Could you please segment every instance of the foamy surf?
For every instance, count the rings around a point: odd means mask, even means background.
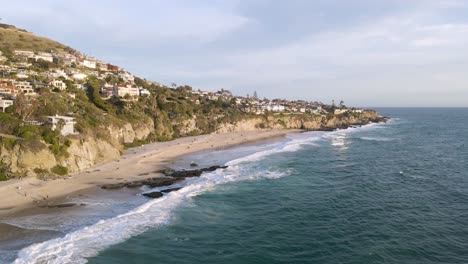
[[[193,197],[212,189],[219,185],[234,182],[269,178],[274,179],[289,175],[294,172],[290,170],[278,171],[266,170],[255,164],[259,161],[271,155],[284,152],[295,152],[307,145],[314,145],[316,141],[331,133],[312,132],[299,135],[290,136],[287,142],[282,142],[273,145],[268,149],[237,159],[227,162],[228,169],[207,173],[198,178],[187,179],[183,184],[184,188],[176,192],[169,193],[158,199],[152,200],[128,212],[106,220],[102,220],[92,225],[70,233],[64,236],[41,243],[32,245],[20,251],[14,263],[48,263],[52,264],[59,263],[86,263],[88,258],[95,256],[101,251],[111,246],[125,241],[132,237],[140,234],[149,229],[168,224],[174,215],[174,210],[182,204],[188,201]],[[339,136],[345,131],[339,131]]]

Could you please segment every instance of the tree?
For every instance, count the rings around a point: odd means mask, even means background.
[[[37,100],[36,100],[29,96],[25,96],[24,94],[19,94],[16,98],[14,106],[15,106],[15,113],[19,116],[20,116],[22,120],[26,120],[33,114],[37,107]]]
[[[345,108],[346,106],[345,107],[344,102],[342,99],[339,104],[340,108]]]
[[[108,111],[109,109],[105,102],[101,97],[99,93],[99,87],[98,80],[94,77],[90,78],[89,78],[86,84],[87,88],[87,95],[90,101],[96,105],[99,108],[105,111]]]

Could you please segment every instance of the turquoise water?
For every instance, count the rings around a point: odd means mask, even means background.
[[[142,205],[126,214],[100,222],[85,229],[78,230],[64,237],[27,248],[21,252],[17,263],[26,263],[48,252],[55,255],[51,263],[172,263],[462,263],[468,263],[468,109],[378,109],[383,114],[394,118],[388,123],[334,132],[315,132],[293,135],[279,142],[198,155],[189,158],[201,163],[220,162],[230,165],[227,170],[210,173],[186,183],[183,189]]]

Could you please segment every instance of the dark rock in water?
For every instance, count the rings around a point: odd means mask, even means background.
[[[107,184],[100,187],[103,189],[110,190],[114,190],[121,189],[126,186],[126,183],[117,183],[115,184]]]
[[[147,185],[153,188],[157,187],[168,186],[181,181],[185,179],[183,178],[165,178],[159,177],[161,178],[151,178],[143,181],[143,185]]]
[[[191,165],[189,166],[193,167],[197,167],[199,165],[197,163],[193,162],[189,164]]]
[[[163,196],[163,193],[161,192],[156,191],[156,192],[144,193],[141,195],[151,198],[159,198]]]
[[[169,175],[174,172],[174,170],[170,168],[166,168],[158,171],[155,171],[155,173],[161,173],[167,175]]]
[[[332,127],[327,127],[323,126],[318,129],[316,130],[319,131],[334,131],[337,129]]]
[[[163,193],[167,193],[180,190],[181,189],[183,188],[181,187],[177,188],[171,188],[163,190],[160,191]]]
[[[146,185],[152,188],[167,186],[169,186],[181,181],[189,177],[195,177],[200,176],[203,172],[207,172],[214,171],[218,169],[224,169],[229,166],[211,166],[211,167],[192,170],[175,171],[172,169],[166,169],[158,171],[170,177],[156,177],[140,180],[129,182],[124,182],[112,184],[105,184],[101,186],[102,189],[111,190],[116,190],[121,189],[125,187],[130,188],[136,188],[141,186]],[[178,188],[169,189],[167,190],[174,191]]]
[[[125,186],[128,188],[135,188],[143,186],[143,182],[141,181],[136,181],[128,183]]]
[[[228,167],[229,166],[211,166],[211,167],[193,170],[186,170],[178,171],[174,171],[171,173],[167,175],[178,178],[183,177],[183,178],[192,177],[196,177],[200,176],[203,172],[209,172],[214,171],[218,169],[224,169]]]

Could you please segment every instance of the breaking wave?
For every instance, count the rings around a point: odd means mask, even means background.
[[[183,188],[176,192],[171,192],[158,199],[151,200],[140,206],[128,212],[109,219],[104,220],[70,233],[62,237],[29,246],[20,251],[14,263],[20,264],[31,263],[70,263],[79,264],[88,262],[86,258],[95,256],[101,251],[112,245],[120,243],[149,229],[168,224],[174,215],[174,210],[192,197],[196,196],[221,184],[250,180],[263,179],[275,179],[292,174],[294,170],[275,171],[256,166],[257,162],[273,154],[285,152],[295,152],[308,145],[315,145],[317,141],[323,139],[325,135],[336,134],[341,135],[344,131],[331,132],[333,133],[313,132],[289,136],[287,141],[271,145],[268,149],[254,153],[250,155],[227,162],[228,168],[204,174],[199,177],[185,180],[182,184]],[[349,132],[355,129],[350,129]]]

